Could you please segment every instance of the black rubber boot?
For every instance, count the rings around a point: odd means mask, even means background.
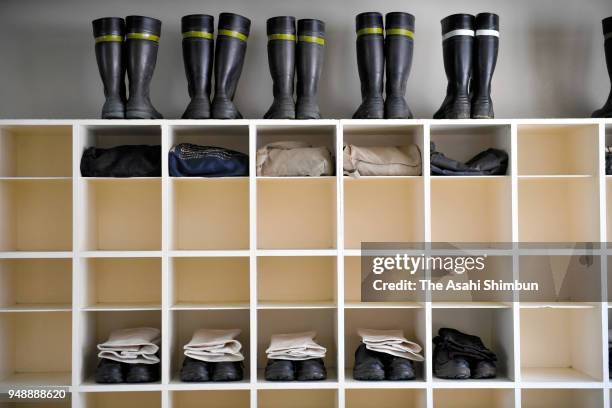
[[[289,360],[269,359],[266,365],[264,374],[266,381],[291,381],[295,380],[295,370],[293,362]]]
[[[182,41],[183,57],[188,86],[189,95],[191,100],[182,116],[183,119],[210,119],[210,103],[211,81],[214,51],[214,18],[209,15],[185,15],[181,20],[182,26]]]
[[[325,42],[325,25],[322,21],[313,19],[302,19],[298,21],[297,68],[297,91],[296,114],[296,119],[320,119],[321,117],[317,100],[318,86],[322,70]]]
[[[397,12],[387,13],[385,23],[386,27],[385,52],[387,61],[386,66],[386,86],[385,119],[409,119],[413,117],[405,98],[407,82],[411,69],[413,54],[413,41],[415,26],[415,17],[409,13]]]
[[[269,68],[273,82],[273,92],[274,100],[269,110],[265,113],[264,118],[269,119],[295,119],[295,102],[293,98],[295,70],[295,56],[296,38],[295,17],[287,16],[280,16],[267,19],[268,51]]]
[[[210,381],[210,364],[204,361],[194,359],[190,357],[186,357],[183,362],[180,372],[180,377],[181,381],[186,382],[205,382]]]
[[[153,107],[149,95],[149,90],[157,59],[159,37],[161,32],[161,21],[153,18],[141,16],[128,16],[126,20],[127,28],[126,43],[127,53],[127,70],[129,82],[129,96],[126,108],[126,119],[159,119],[163,116]]]
[[[312,359],[300,361],[296,361],[295,364],[296,377],[297,381],[321,381],[327,379],[327,374],[323,359],[317,358],[319,359]]]
[[[471,113],[471,117],[475,119],[490,119],[494,118],[494,114],[493,105],[491,97],[491,81],[495,68],[498,54],[499,44],[499,15],[491,13],[481,13],[476,16],[475,51],[474,69],[472,85],[473,91]]]
[[[602,21],[603,30],[605,42],[604,41],[605,56],[608,73],[611,83],[612,81],[612,17],[608,17]],[[605,104],[602,108],[597,110],[593,112],[592,117],[597,118],[608,118],[612,117],[612,87],[610,93],[607,100]]]
[[[355,362],[353,372],[353,376],[355,380],[366,381],[381,381],[385,379],[385,368],[379,353],[368,350],[365,344],[361,344],[357,349],[355,353]]]
[[[219,362],[213,363],[212,376],[212,380],[216,382],[220,382],[241,381],[243,378],[243,367],[242,362]]]
[[[155,382],[160,380],[160,363],[154,364],[126,364],[126,370],[125,379],[127,383],[146,383]]]
[[[233,100],[241,73],[245,57],[251,22],[248,18],[233,13],[221,13],[218,22],[218,33],[216,43],[214,68],[215,82],[215,93],[212,104],[212,117],[216,119],[241,119],[242,115],[234,105]]]
[[[104,86],[104,94],[106,99],[102,109],[101,119],[121,119],[125,118],[125,105],[126,101],[125,82],[126,65],[124,59],[123,44],[125,37],[125,21],[121,18],[111,17],[92,20],[93,34],[95,38],[95,53],[100,75]]]
[[[96,369],[95,376],[95,382],[103,384],[110,384],[123,383],[124,381],[123,365],[119,362],[107,359],[101,359]]]
[[[469,119],[471,115],[471,107],[469,91],[470,81],[472,74],[474,39],[474,29],[475,17],[467,14],[457,14],[446,17],[441,21],[443,38],[443,53],[444,65],[448,83],[446,96],[440,108],[434,115],[434,119]]]
[[[367,12],[356,15],[356,29],[357,37],[356,41],[357,63],[361,87],[362,102],[353,116],[354,119],[382,119],[384,115],[383,86],[384,68],[385,59],[384,52],[384,37],[383,18],[381,14],[377,12]]]

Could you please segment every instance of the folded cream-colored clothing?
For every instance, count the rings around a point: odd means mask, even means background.
[[[403,331],[399,330],[385,330],[363,329],[358,329],[358,335],[362,337],[362,341],[368,350],[390,354],[399,357],[415,361],[424,361],[424,357],[420,354],[422,351],[422,347],[416,343],[407,340],[404,336]]]
[[[320,358],[324,358],[326,353],[326,348],[320,345],[315,342],[316,332],[313,331],[309,332],[286,334],[278,334],[272,335],[270,345],[266,351],[268,359],[279,359],[297,361]]]
[[[343,167],[345,175],[357,176],[417,176],[422,174],[422,162],[420,150],[417,145],[413,144],[402,146],[358,146],[349,144],[344,146],[343,151]]]
[[[200,329],[194,333],[190,342],[184,346],[184,355],[199,360],[209,362],[228,362],[243,361],[244,357],[241,352],[242,344],[235,338],[241,333],[240,329],[222,330]]]
[[[334,174],[334,169],[332,157],[328,148],[323,146],[317,147],[313,147],[307,143],[299,141],[281,141],[268,144],[261,148],[257,151],[256,166],[258,176],[288,177],[295,176],[329,176]]]
[[[153,364],[161,362],[157,355],[161,340],[160,329],[144,327],[142,328],[136,328],[116,330],[111,333],[107,341],[97,346],[99,352],[97,357],[125,363],[138,364],[136,363]]]

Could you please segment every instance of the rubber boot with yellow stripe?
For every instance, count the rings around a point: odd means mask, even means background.
[[[214,49],[214,18],[209,15],[197,14],[184,16],[181,21],[182,30],[182,43],[183,57],[188,86],[188,90],[191,100],[182,117],[184,119],[208,119],[211,115],[211,106],[210,99]]]
[[[212,103],[212,117],[216,119],[241,119],[242,115],[233,103],[234,97],[241,73],[245,57],[251,22],[248,18],[233,13],[221,13],[218,22],[218,33],[216,43],[214,67],[215,83],[215,94]]]
[[[325,25],[322,21],[313,19],[302,19],[298,21],[298,36],[296,61],[297,69],[297,84],[296,119],[321,119],[317,98],[319,81],[321,75],[324,55],[325,41]]]
[[[295,119],[295,102],[293,98],[295,70],[296,24],[295,17],[287,16],[280,16],[268,19],[267,24],[268,46],[267,44],[269,68],[273,82],[273,92],[274,100],[269,110],[265,113],[264,118],[269,119]]]
[[[608,17],[602,21],[603,30],[604,36],[605,58],[609,77],[612,82],[612,17]],[[609,118],[612,117],[612,88],[605,104],[602,108],[597,110],[591,115],[596,118],[601,117]]]
[[[491,83],[496,64],[499,46],[499,15],[491,13],[480,13],[476,17],[474,70],[472,84],[473,93],[472,100],[471,115],[473,119],[494,119],[493,103],[491,97]]]
[[[399,12],[387,13],[385,20],[386,32],[385,43],[386,65],[386,84],[385,119],[409,119],[413,117],[405,98],[407,83],[411,68],[413,56],[415,21],[415,17],[409,13]]]
[[[122,18],[112,17],[95,19],[92,23],[95,42],[95,53],[100,75],[103,83],[104,88],[105,102],[102,109],[101,117],[104,119],[121,119],[125,118],[125,104],[126,100],[125,87],[125,77],[126,67],[123,52],[123,46],[125,35],[125,22]]]
[[[356,16],[356,30],[357,36],[356,41],[357,63],[361,87],[362,102],[353,116],[354,119],[382,119],[384,115],[383,86],[385,56],[384,55],[384,37],[383,18],[381,14],[377,12],[365,12]]]
[[[163,117],[152,105],[149,94],[150,85],[156,65],[158,46],[161,30],[161,21],[153,18],[141,16],[128,16],[126,20],[127,26],[126,43],[127,55],[127,70],[129,82],[129,96],[126,108],[126,118],[131,119],[158,119]]]

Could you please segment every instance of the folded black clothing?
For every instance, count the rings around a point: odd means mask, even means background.
[[[148,383],[160,380],[160,364],[131,364],[119,362],[107,359],[100,359],[99,363],[96,369],[95,376],[96,383],[106,384],[129,383]]]
[[[478,359],[493,361],[497,360],[496,354],[487,348],[479,337],[463,333],[455,329],[449,328],[442,328],[438,332],[438,336],[434,340],[434,344],[439,345],[444,345],[452,356],[461,356]]]
[[[612,146],[608,146],[605,150],[605,169],[606,175],[612,175]]]
[[[80,165],[81,175],[84,177],[161,177],[161,146],[139,145],[123,145],[110,148],[104,148],[90,147],[85,150],[82,157]]]
[[[505,151],[498,149],[490,148],[476,155],[465,163],[449,158],[442,153],[435,150],[435,145],[432,141],[430,154],[431,172],[432,175],[502,175],[506,175],[508,164],[508,155]]]
[[[188,143],[182,143],[174,146],[169,153],[169,170],[170,176],[177,177],[217,177],[248,176],[249,170],[249,162],[248,155],[240,152],[220,147],[206,146],[201,146]]]

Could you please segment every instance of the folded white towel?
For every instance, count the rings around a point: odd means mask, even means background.
[[[278,334],[272,335],[270,345],[266,351],[268,359],[279,359],[297,361],[320,358],[324,358],[326,353],[326,348],[320,345],[315,342],[316,332],[312,331],[310,332],[283,334]]]
[[[380,352],[415,361],[424,361],[424,357],[418,354],[422,352],[422,347],[416,343],[410,341],[405,338],[402,330],[385,330],[363,329],[358,329],[358,335],[362,337],[363,342],[369,350]]]
[[[112,332],[107,341],[97,346],[99,352],[97,357],[125,363],[135,364],[139,363],[150,364],[155,364],[161,362],[156,354],[159,350],[159,345],[161,341],[159,328],[137,328],[117,330]]]
[[[190,342],[184,346],[184,354],[189,357],[199,360],[209,362],[228,362],[243,361],[244,357],[241,353],[242,344],[235,338],[241,333],[240,329],[226,330],[221,330],[199,329],[194,334]]]

